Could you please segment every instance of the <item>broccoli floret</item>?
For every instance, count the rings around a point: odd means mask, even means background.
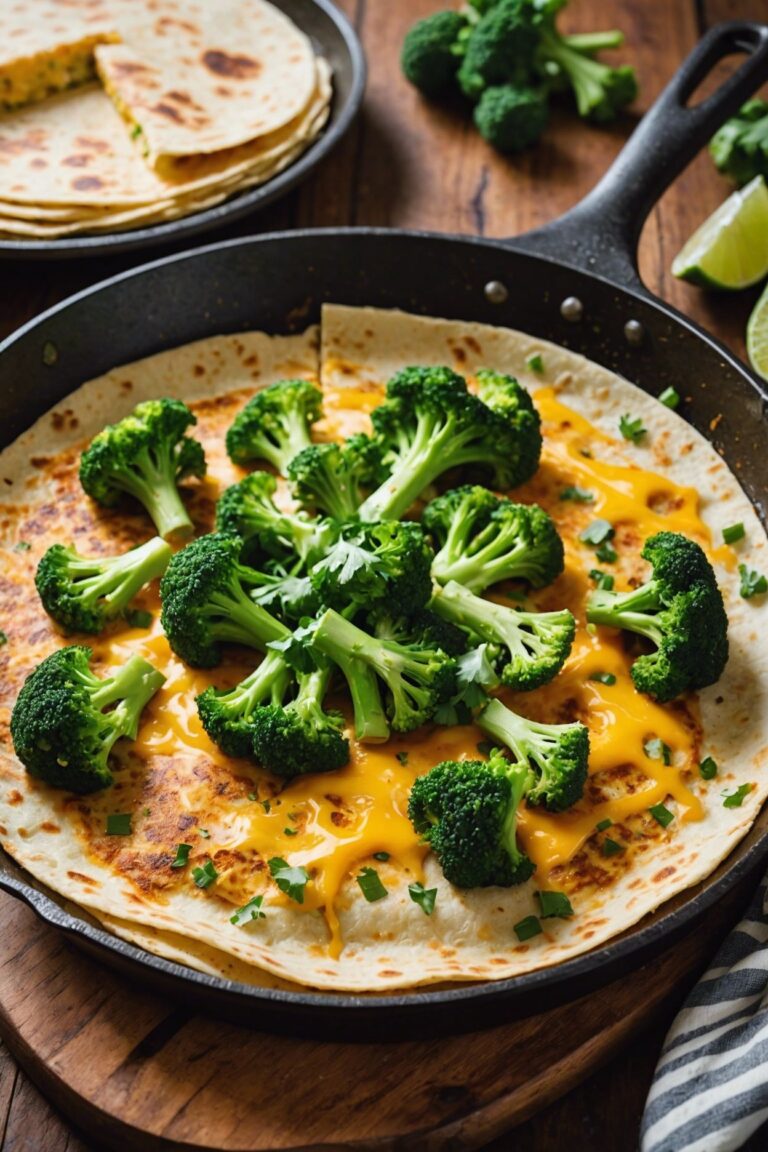
[[[374,428],[387,453],[384,462],[391,474],[364,502],[358,511],[361,520],[399,519],[428,486],[449,469],[475,465],[485,471],[496,488],[511,488],[529,479],[538,465],[541,446],[538,418],[525,391],[513,381],[517,408],[509,400],[503,408],[469,393],[465,379],[446,367],[409,367],[396,374],[388,383],[386,401],[372,412]]]
[[[137,654],[111,676],[99,678],[90,669],[91,649],[81,646],[69,646],[56,651],[42,661],[27,678],[19,694],[11,716],[10,729],[16,754],[30,774],[55,787],[83,795],[109,786],[114,780],[107,761],[115,742],[123,736],[135,740],[142,710],[164,682],[165,677]]]
[[[459,85],[467,97],[473,100],[479,99],[483,92],[490,87],[506,84],[524,85],[530,76],[532,64],[539,42],[540,17],[537,4],[532,0],[500,0],[485,12],[469,34],[464,55],[458,74]]]
[[[311,444],[310,427],[322,416],[322,394],[318,387],[305,379],[281,380],[257,392],[238,415],[227,432],[226,449],[233,462],[243,464],[256,460],[266,460],[282,475],[286,475],[288,465],[293,457]]]
[[[536,867],[517,842],[517,818],[519,807],[531,784],[532,774],[526,763],[513,763],[497,753],[488,760],[443,761],[413,783],[407,811],[415,829],[436,853],[446,879],[457,887],[469,888],[495,886],[508,887],[523,883],[532,876]]]
[[[740,187],[761,175],[768,181],[768,101],[756,97],[743,105],[738,114],[727,121],[712,138],[709,147],[710,153],[718,170],[731,179]]]
[[[231,642],[263,650],[269,642],[290,637],[290,631],[262,607],[253,602],[249,594],[252,588],[260,584],[260,574],[240,563],[241,539],[213,532],[193,542],[174,556],[161,582],[160,588],[162,603],[161,622],[173,651],[192,667],[212,667],[219,663],[221,657],[220,642]]]
[[[169,545],[158,536],[141,546],[117,557],[83,557],[74,549],[57,544],[48,549],[39,562],[35,578],[36,587],[46,612],[65,630],[96,634],[102,631],[110,621],[121,615],[134,597],[144,585],[163,574],[173,553]]]
[[[526,579],[533,587],[543,587],[557,578],[564,569],[564,552],[562,542],[549,515],[536,505],[522,505],[494,495],[481,486],[464,486],[446,493],[427,504],[421,521],[440,546],[432,566],[432,574],[439,583],[455,580],[474,592],[481,592],[492,584],[508,579]]]
[[[570,652],[575,630],[575,620],[568,610],[541,613],[519,610],[482,599],[455,581],[451,581],[435,589],[431,606],[437,613],[474,636],[486,641],[503,684],[520,691],[532,690],[551,680],[561,669]]]
[[[487,734],[511,751],[517,763],[531,770],[533,778],[526,794],[528,804],[544,806],[549,811],[560,812],[572,806],[582,797],[588,769],[589,747],[589,731],[582,723],[560,724],[545,724],[524,718],[503,705],[498,699],[493,699],[481,713],[476,721]]]
[[[330,608],[319,620],[313,634],[312,645],[338,665],[348,682],[355,712],[356,733],[361,740],[369,739],[369,715],[376,715],[377,703],[380,699],[376,678],[380,678],[387,692],[387,706],[392,728],[399,732],[411,731],[429,720],[440,705],[454,693],[456,684],[456,660],[438,648],[426,648],[416,644],[401,644],[396,641],[377,639]],[[360,668],[365,668],[372,677],[361,678]],[[387,732],[382,736],[374,735],[373,739],[387,739]],[[380,726],[373,730],[379,732],[385,730]]]
[[[451,656],[459,656],[465,652],[467,647],[467,636],[462,630],[439,616],[429,608],[425,607],[406,617],[393,615],[386,600],[371,610],[367,618],[367,626],[377,639],[392,640],[402,644],[418,644],[424,647],[439,648]]]
[[[589,622],[627,630],[645,637],[655,645],[656,651],[636,658],[630,673],[636,688],[661,702],[669,701],[687,690],[703,688],[718,681],[728,659],[727,618],[713,569],[699,545],[679,533],[661,532],[646,540],[641,556],[652,565],[652,578],[637,589],[624,594],[599,590],[592,594],[587,605],[587,618]]]
[[[282,655],[277,652],[269,651],[255,671],[231,690],[223,691],[210,687],[196,698],[198,713],[206,733],[228,756],[253,759],[254,713],[261,707],[272,705],[279,706],[286,696],[293,679],[293,673]]]
[[[521,152],[536,143],[546,129],[548,118],[548,103],[546,91],[542,88],[506,84],[486,88],[480,98],[473,115],[475,125],[483,138],[500,152],[510,154]]]
[[[322,556],[336,537],[338,530],[329,522],[311,518],[302,513],[290,513],[279,510],[273,499],[277,485],[275,477],[269,473],[261,471],[252,473],[238,483],[226,489],[216,505],[216,526],[219,532],[239,536],[243,541],[243,559],[250,564],[262,563],[268,556],[285,562],[297,555],[305,564]]]
[[[539,54],[540,64],[544,72],[555,79],[559,76],[567,79],[573,90],[579,115],[584,118],[603,123],[614,120],[620,111],[636,97],[638,88],[635,70],[629,66],[612,67],[595,60],[590,53],[595,49],[580,49],[557,32],[552,21],[548,21],[541,31]]]
[[[298,691],[294,699],[284,706],[277,704],[257,709],[253,716],[254,737],[253,744],[255,754],[262,766],[283,778],[308,773],[334,771],[344,766],[349,761],[349,742],[343,733],[344,717],[338,712],[325,712],[322,706],[330,677],[330,665],[323,660],[320,666],[306,673],[296,671]]]
[[[292,460],[287,473],[293,484],[293,495],[303,506],[342,521],[356,516],[359,507],[367,494],[382,481],[385,471],[382,466],[382,449],[377,441],[362,433],[347,439],[344,444],[330,443],[315,445],[305,449]]]
[[[452,11],[440,11],[416,22],[406,35],[401,52],[401,67],[406,78],[427,96],[437,96],[450,86],[457,72],[464,50],[464,43],[469,25],[467,20],[461,13]]]
[[[325,558],[314,565],[310,574],[312,584],[324,604],[342,611],[352,606],[369,608],[381,601],[390,613],[407,617],[423,607],[430,598],[432,586],[430,572],[433,554],[422,528],[415,522],[389,520],[375,524],[349,524],[342,527],[340,538],[329,550]]]
[[[196,418],[181,401],[165,398],[139,404],[131,415],[114,425],[109,425],[95,437],[81,457],[79,479],[85,492],[100,504],[109,508],[114,507],[126,493],[138,500],[150,515],[160,536],[168,539],[175,534],[191,532],[193,526],[179,495],[177,481],[190,476],[203,477],[206,469],[204,452],[201,443],[184,435],[186,429],[196,423]]]

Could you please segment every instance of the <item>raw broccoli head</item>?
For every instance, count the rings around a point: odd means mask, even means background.
[[[458,76],[459,85],[467,97],[477,101],[487,88],[504,84],[525,84],[531,72],[533,58],[539,43],[540,14],[535,0],[500,0],[485,12],[470,33]]]
[[[415,23],[406,35],[401,52],[401,67],[406,78],[427,96],[438,96],[450,86],[457,72],[464,49],[464,42],[469,25],[467,20],[460,12],[442,11],[433,14]]]
[[[542,587],[550,583],[564,570],[564,554],[562,542],[549,515],[536,505],[521,505],[502,497],[497,497],[481,486],[464,486],[445,493],[428,504],[423,511],[422,522],[440,547],[432,566],[432,574],[439,583],[456,580],[472,591],[479,592],[499,581],[509,579],[525,579],[534,587]]]
[[[325,514],[337,520],[344,520],[355,517],[364,498],[383,479],[382,450],[377,441],[363,434],[357,434],[347,439],[343,444],[329,443],[314,445],[303,450],[292,460],[287,473],[293,484],[293,493],[298,502],[311,510]]]
[[[29,773],[54,787],[84,794],[107,787],[114,781],[108,762],[113,745],[121,736],[135,739],[142,710],[163,683],[165,677],[139,656],[134,656],[112,676],[101,679],[90,670],[91,649],[80,646],[70,646],[52,653],[28,676],[19,694],[11,716],[10,729],[15,751]]]
[[[396,374],[388,383],[386,401],[371,414],[375,430],[387,453],[383,462],[391,470],[387,479],[362,504],[358,513],[362,520],[398,519],[429,486],[449,469],[474,467],[483,471],[497,488],[510,488],[522,483],[532,475],[538,465],[541,443],[538,420],[528,397],[526,408],[524,390],[514,383],[514,405],[511,394],[504,406],[492,404],[468,392],[465,379],[446,367],[409,367]]]
[[[531,771],[531,782],[526,794],[528,804],[543,806],[550,811],[559,812],[572,806],[582,797],[588,770],[589,746],[589,730],[581,723],[558,725],[539,723],[522,717],[503,705],[498,699],[493,699],[480,714],[476,721],[482,729],[511,752],[516,762]]]
[[[295,455],[310,445],[310,427],[322,416],[322,393],[318,387],[307,380],[291,379],[276,382],[257,392],[238,415],[227,432],[226,441],[227,452],[234,463],[244,464],[254,460],[266,460],[282,475],[286,475],[288,465]]]
[[[273,499],[277,485],[276,478],[270,473],[258,471],[248,475],[238,483],[226,489],[219,499],[216,509],[216,526],[218,531],[240,537],[243,541],[242,558],[249,563],[263,563],[266,558],[272,558],[289,563],[296,555],[306,564],[321,556],[336,537],[336,528],[327,521],[316,520],[301,513],[290,513],[279,510]]]
[[[389,718],[393,729],[400,732],[410,731],[427,722],[443,702],[450,698],[456,688],[456,660],[438,648],[425,648],[418,644],[402,644],[392,640],[380,640],[361,629],[330,608],[318,621],[313,637],[313,645],[340,668],[348,682],[355,708],[357,731],[364,727],[360,713],[366,709],[365,688],[361,688],[360,667],[366,669],[380,679],[386,691]],[[375,710],[375,697],[368,706]]]
[[[444,761],[414,781],[410,795],[408,813],[415,829],[436,853],[446,879],[457,887],[466,888],[495,886],[509,887],[529,880],[535,869],[533,863],[518,844],[516,835],[517,815],[520,804],[530,785],[531,774],[525,765],[512,763],[497,753],[488,760]]]
[[[548,103],[546,91],[542,88],[506,84],[485,88],[473,113],[474,122],[481,136],[501,153],[513,154],[523,151],[534,144],[544,132],[548,121]]]
[[[343,732],[344,718],[339,712],[324,712],[323,703],[329,679],[329,666],[323,661],[322,666],[308,673],[297,672],[298,690],[296,697],[285,706],[275,705],[259,708],[254,715],[254,752],[262,766],[280,776],[288,778],[307,773],[334,771],[344,766],[349,760],[349,743]]]
[[[570,652],[575,632],[575,619],[568,610],[542,613],[519,610],[482,599],[455,581],[451,581],[435,590],[431,607],[440,615],[469,634],[487,642],[490,656],[504,685],[520,691],[529,691],[549,682],[561,669]]]
[[[161,582],[162,615],[161,622],[172,649],[187,663],[194,667],[212,667],[221,661],[221,642],[231,642],[263,650],[270,641],[283,639],[290,634],[287,628],[251,599],[250,590],[259,584],[259,574],[240,562],[241,539],[213,532],[193,542],[174,556]]]
[[[39,562],[35,578],[36,587],[45,611],[65,630],[96,634],[102,631],[110,621],[121,615],[134,597],[146,583],[163,574],[173,554],[170,546],[159,536],[143,545],[117,557],[83,557],[75,549],[56,544],[48,549]]]
[[[740,187],[761,175],[768,181],[768,101],[756,98],[744,104],[737,115],[729,119],[712,138],[709,147],[710,153],[718,170],[731,179]]]
[[[687,690],[703,688],[717,681],[725,666],[728,656],[727,618],[713,569],[699,545],[679,533],[661,532],[647,539],[640,555],[652,565],[652,579],[629,593],[595,591],[587,604],[587,618],[590,622],[625,629],[646,637],[655,645],[655,652],[636,658],[630,672],[636,688],[663,703]]]
[[[126,493],[138,500],[153,519],[159,535],[167,538],[178,532],[190,532],[193,526],[179,495],[177,481],[189,476],[203,477],[206,471],[204,452],[200,443],[185,436],[185,430],[196,423],[196,418],[181,401],[166,398],[140,403],[131,415],[114,425],[109,425],[95,437],[81,457],[80,480],[84,491],[103,506],[112,508]]]
[[[279,706],[285,698],[293,679],[293,674],[281,653],[269,651],[255,671],[231,690],[219,691],[211,686],[196,698],[199,717],[208,736],[229,756],[254,759],[254,715],[261,708],[272,705]]]
[[[373,524],[350,524],[342,526],[340,538],[311,570],[310,579],[322,603],[342,611],[351,606],[370,608],[381,601],[392,614],[407,616],[422,608],[430,598],[432,587],[430,572],[433,554],[422,528],[415,522],[389,520]]]

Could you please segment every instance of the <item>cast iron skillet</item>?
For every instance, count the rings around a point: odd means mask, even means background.
[[[309,231],[238,240],[171,257],[121,275],[73,297],[26,326],[0,349],[0,418],[8,442],[83,381],[119,364],[209,335],[255,328],[277,333],[299,330],[318,319],[321,301],[403,308],[425,314],[513,326],[573,349],[619,372],[656,395],[670,383],[686,398],[682,415],[708,435],[713,417],[722,415],[710,435],[764,518],[768,476],[768,390],[726,348],[649,293],[639,282],[634,252],[642,224],[654,201],[715,130],[768,76],[768,27],[736,22],[713,29],[697,47],[639,127],[610,172],[585,201],[557,223],[513,241],[489,241],[367,229]],[[664,949],[738,882],[749,878],[768,856],[768,814],[712,877],[607,945],[558,966],[501,982],[375,998],[257,990],[201,975],[148,954],[106,934],[37,885],[7,857],[0,858],[0,886],[27,901],[43,919],[66,931],[74,942],[132,978],[189,1004],[274,1030],[357,1039],[395,1038],[482,1027],[586,993]],[[734,50],[750,56],[714,96],[689,109],[685,101],[718,60]]]
[[[366,66],[364,53],[356,34],[346,18],[330,0],[270,0],[309,36],[316,50],[328,60],[333,70],[333,97],[329,122],[317,140],[294,162],[283,171],[265,183],[208,209],[168,222],[125,231],[68,237],[52,240],[16,239],[0,239],[0,258],[25,259],[62,259],[75,257],[109,255],[119,252],[152,247],[199,235],[262,209],[291,190],[316,168],[345,134],[359,110],[365,89]]]

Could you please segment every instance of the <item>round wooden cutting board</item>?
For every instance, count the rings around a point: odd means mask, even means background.
[[[310,1152],[356,1149],[394,1152],[444,1152],[479,1148],[575,1086],[635,1033],[680,999],[749,898],[749,880],[720,905],[699,928],[652,962],[587,997],[529,1018],[472,1035],[397,1044],[349,1044],[277,1037],[200,1016],[146,993],[80,953],[18,901],[0,893],[0,1035],[26,1072],[71,1121],[104,1152],[260,1152],[289,1149]]]

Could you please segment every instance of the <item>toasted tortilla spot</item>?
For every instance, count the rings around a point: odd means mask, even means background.
[[[23,796],[18,790],[14,789],[8,794],[7,802],[12,805],[20,805],[23,801]]]
[[[206,68],[214,74],[236,79],[252,78],[261,71],[261,64],[247,56],[239,55],[235,56],[220,50],[209,50],[202,55],[201,59]]]
[[[53,833],[57,833],[61,832],[61,828],[56,824],[50,821],[44,821],[41,825],[41,829],[48,832]]]
[[[154,105],[152,110],[169,119],[179,123],[184,123],[184,118],[175,107],[163,101],[161,101]]]
[[[104,182],[99,178],[92,175],[87,177],[77,177],[72,183],[72,187],[78,191],[85,191],[98,189],[104,187]]]
[[[77,154],[63,158],[62,165],[72,167],[82,167],[87,166],[91,158],[85,154]]]
[[[71,879],[85,883],[89,885],[98,887],[100,883],[93,878],[81,873],[77,871],[67,870],[67,876]]]
[[[652,883],[658,883],[662,881],[675,873],[676,869],[674,866],[666,866],[657,872],[652,878]]]

